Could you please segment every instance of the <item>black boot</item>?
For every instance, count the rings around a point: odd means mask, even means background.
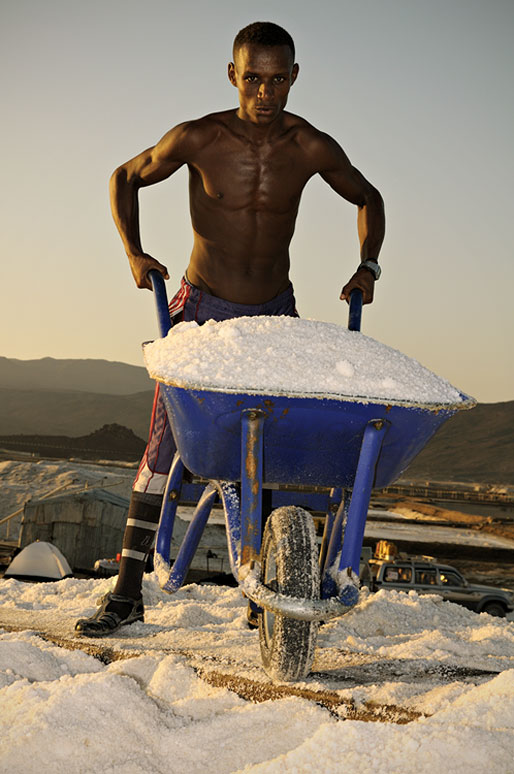
[[[91,618],[78,620],[75,626],[75,631],[81,635],[91,637],[99,637],[114,634],[121,626],[144,620],[144,607],[142,598],[136,600],[112,593],[107,593],[100,601],[101,605],[95,614]]]

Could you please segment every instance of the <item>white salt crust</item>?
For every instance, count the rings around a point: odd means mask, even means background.
[[[188,388],[203,388],[217,391],[296,395],[308,395],[419,404],[463,406],[471,401],[449,383],[406,355],[361,333],[348,331],[345,327],[331,323],[287,317],[254,316],[231,319],[221,322],[209,321],[200,327],[196,322],[183,322],[173,327],[167,336],[144,346],[145,363],[151,376],[161,382]]]

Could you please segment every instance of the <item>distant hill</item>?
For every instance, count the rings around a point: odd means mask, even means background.
[[[152,389],[153,384],[144,367],[135,366],[119,362],[95,359],[56,359],[48,357],[36,360],[22,360],[0,357],[0,388],[13,389],[32,389],[58,391],[80,391],[118,395],[126,395]]]
[[[480,405],[470,411],[459,412],[443,426],[409,467],[407,474],[409,478],[514,484],[514,401]]]
[[[25,435],[5,436],[0,439],[0,445],[11,451],[35,453],[43,457],[68,458],[77,457],[83,459],[101,459],[134,462],[139,461],[145,448],[145,442],[126,427],[114,423],[103,427],[93,433],[83,437]]]
[[[127,395],[108,395],[97,393],[72,391],[24,390],[0,389],[0,436],[22,434],[82,436],[93,432],[104,425],[115,423],[130,428],[138,437],[147,438],[153,400],[153,390]]]

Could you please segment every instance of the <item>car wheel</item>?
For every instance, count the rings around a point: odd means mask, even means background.
[[[486,613],[492,616],[501,617],[505,617],[506,613],[505,614],[505,609],[501,603],[497,602],[492,602],[485,604],[481,611]]]

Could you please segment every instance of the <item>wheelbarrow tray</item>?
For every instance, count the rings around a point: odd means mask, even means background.
[[[157,377],[180,455],[185,466],[193,473],[204,478],[229,481],[241,481],[241,413],[246,410],[258,410],[265,414],[264,427],[263,479],[268,484],[296,484],[352,488],[365,428],[373,420],[384,420],[388,425],[376,469],[373,487],[386,487],[400,475],[442,424],[461,408],[470,408],[475,402],[462,394],[462,402],[450,405],[424,405],[376,401],[336,396],[267,395],[178,386],[161,381]]]

